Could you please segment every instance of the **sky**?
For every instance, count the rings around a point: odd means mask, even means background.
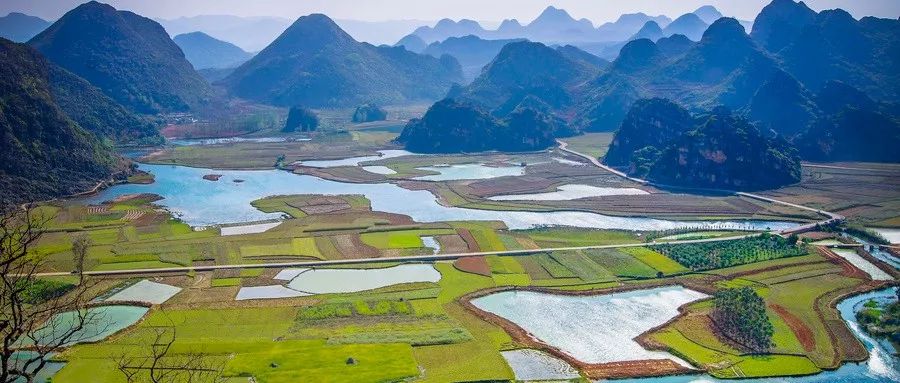
[[[437,20],[443,18],[459,19],[464,18],[487,21],[498,21],[508,18],[515,18],[524,23],[530,21],[549,5],[565,9],[576,18],[587,18],[596,25],[614,20],[623,13],[643,12],[653,15],[663,14],[674,18],[704,5],[713,5],[725,15],[752,21],[763,6],[772,0],[538,0],[109,0],[106,2],[119,9],[129,10],[147,17],[169,19],[185,16],[208,15],[271,16],[293,19],[309,13],[324,13],[333,18],[372,21],[401,20]],[[858,18],[870,15],[888,18],[900,18],[900,0],[806,0],[807,5],[816,10],[839,8],[845,9]],[[9,12],[20,12],[54,20],[85,0],[1,0],[0,14],[4,15]]]

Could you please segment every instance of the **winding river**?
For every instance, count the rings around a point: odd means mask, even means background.
[[[502,221],[511,229],[524,229],[547,225],[554,225],[603,229],[617,229],[643,231],[688,228],[703,229],[780,230],[797,225],[790,222],[734,220],[712,221],[679,221],[632,217],[617,217],[585,212],[570,211],[552,212],[495,211],[442,206],[431,192],[422,190],[416,191],[408,190],[391,183],[344,183],[277,170],[217,170],[171,165],[155,165],[141,164],[140,168],[155,175],[155,183],[147,185],[131,184],[113,186],[85,200],[89,203],[99,203],[122,195],[136,193],[155,193],[165,198],[158,202],[190,225],[198,226],[266,220],[280,217],[280,215],[261,212],[250,205],[251,201],[273,195],[302,194],[324,194],[328,195],[349,194],[365,195],[371,202],[373,210],[407,215],[418,222],[474,220],[479,221]],[[221,174],[219,181],[206,181],[201,178],[207,174]]]

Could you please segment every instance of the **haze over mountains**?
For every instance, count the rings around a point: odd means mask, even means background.
[[[173,41],[179,46],[187,59],[193,66],[197,70],[215,68],[234,68],[250,59],[253,55],[230,43],[216,39],[202,32],[192,32],[173,36]]]
[[[48,27],[51,23],[38,17],[28,15],[20,13],[14,12],[0,18],[0,37],[16,42],[25,42],[33,37]]]
[[[221,81],[234,95],[261,102],[284,106],[299,104],[315,107],[324,106],[348,106],[373,101],[383,104],[437,99],[454,83],[462,80],[460,65],[456,59],[446,55],[439,58],[413,53],[401,47],[379,47],[356,41],[325,15],[315,14],[301,17],[270,45]]]

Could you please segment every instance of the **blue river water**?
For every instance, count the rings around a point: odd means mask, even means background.
[[[797,225],[791,222],[735,220],[717,221],[679,221],[633,217],[617,217],[578,211],[548,212],[494,211],[442,206],[433,194],[425,190],[411,191],[390,183],[365,184],[336,182],[307,175],[300,175],[278,170],[218,170],[169,165],[140,165],[140,169],[155,174],[155,182],[147,185],[130,184],[114,186],[86,199],[90,203],[99,203],[122,195],[136,193],[155,193],[165,198],[158,202],[191,226],[198,226],[255,221],[277,218],[281,215],[261,212],[250,205],[251,201],[268,196],[294,194],[350,194],[365,195],[371,202],[373,210],[407,215],[419,222],[472,220],[483,221],[504,221],[509,229],[523,229],[546,225],[555,225],[603,229],[618,229],[640,231],[682,229],[779,230]],[[201,178],[207,174],[222,174],[220,181],[206,181]]]

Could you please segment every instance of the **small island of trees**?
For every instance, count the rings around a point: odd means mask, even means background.
[[[728,289],[717,292],[714,297],[714,308],[712,314],[713,320],[723,336],[749,349],[754,352],[761,353],[767,352],[774,344],[772,340],[773,332],[773,327],[767,316],[765,302],[750,286],[736,289]]]

